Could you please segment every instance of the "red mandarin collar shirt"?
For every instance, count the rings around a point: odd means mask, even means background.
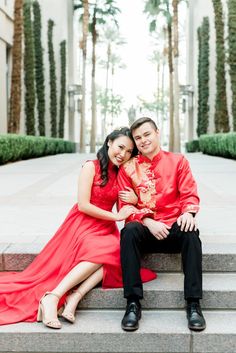
[[[144,156],[140,155],[133,158],[119,168],[118,181],[119,190],[125,190],[125,185],[133,188],[138,198],[138,202],[136,206],[139,211],[128,218],[125,222],[137,221],[142,222],[143,218],[148,217],[164,223],[170,226],[175,222],[180,215],[186,212],[197,213],[199,209],[199,198],[197,192],[197,186],[192,174],[189,163],[182,154],[175,154],[161,150],[152,160]],[[119,201],[119,208],[126,204],[123,201]]]

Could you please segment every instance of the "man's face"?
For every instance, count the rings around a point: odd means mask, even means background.
[[[139,151],[142,155],[146,156],[151,159],[160,151],[160,145],[159,130],[155,130],[154,126],[150,123],[146,122],[132,132],[133,137],[135,141],[137,147]]]

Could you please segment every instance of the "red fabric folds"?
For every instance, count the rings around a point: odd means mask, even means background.
[[[103,277],[102,288],[109,288],[122,287],[122,280],[120,262],[120,237],[118,229],[115,222],[102,220],[93,218],[79,211],[77,203],[72,208],[64,221],[55,234],[36,258],[23,272],[17,273],[9,273],[1,274],[0,279],[0,323],[1,325],[25,321],[30,322],[36,321],[39,300],[46,291],[51,291],[75,265],[82,261],[88,261],[103,264]],[[105,187],[100,187],[100,173],[99,162],[95,159],[95,175],[91,195],[91,202],[96,205],[104,209],[111,211],[114,204],[117,200],[118,192],[116,171],[111,165],[109,168],[109,181]],[[156,278],[156,274],[144,268],[141,272],[142,280],[145,282]],[[63,304],[63,298],[60,303]]]

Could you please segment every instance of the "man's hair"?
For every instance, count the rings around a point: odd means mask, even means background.
[[[151,124],[155,130],[158,130],[158,128],[156,124],[151,118],[147,117],[142,117],[140,118],[135,121],[134,122],[131,126],[130,129],[131,133],[145,123],[147,123],[147,122]]]

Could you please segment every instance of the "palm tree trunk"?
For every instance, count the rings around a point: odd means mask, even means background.
[[[162,143],[166,142],[164,140],[165,136],[164,131],[164,113],[165,93],[165,54],[163,49],[162,67],[161,78],[161,119],[160,124],[162,139]]]
[[[157,122],[158,124],[160,123],[159,120],[159,115],[160,99],[160,59],[159,57],[157,64],[157,95],[156,102],[157,100],[156,113]]]
[[[108,43],[107,51],[107,55],[106,72],[106,78],[105,95],[105,105],[103,121],[103,132],[102,130],[103,140],[104,140],[107,133],[106,129],[107,111],[108,89],[109,71],[110,66],[111,50],[111,45],[112,44]]]
[[[87,48],[88,27],[89,23],[89,7],[88,0],[84,0],[83,3],[83,10],[84,8],[83,17],[83,37],[81,45],[83,55],[83,59],[82,80],[82,90],[81,111],[80,132],[80,153],[86,152],[85,151],[85,109],[86,87],[86,70]]]
[[[23,5],[23,0],[16,0],[14,8],[14,24],[13,47],[12,52],[13,60],[12,65],[11,88],[10,105],[10,109],[8,125],[8,133],[19,133],[20,127],[21,105],[21,83],[22,61],[22,44],[23,22],[23,17],[22,13]]]
[[[114,65],[112,65],[111,80],[111,97],[112,101],[111,104],[112,108],[111,115],[111,128],[113,131],[114,127],[114,83],[115,69]]]
[[[179,112],[179,87],[178,66],[178,60],[179,56],[178,43],[178,6],[179,0],[173,0],[172,4],[173,8],[173,24],[174,44],[173,48],[174,64],[174,146],[173,151],[176,152],[180,152],[180,133]]]
[[[96,81],[95,77],[96,71],[96,44],[97,40],[96,23],[96,6],[94,9],[92,31],[92,45],[93,43],[92,50],[92,77],[91,84],[92,110],[91,132],[90,139],[90,152],[93,153],[95,152],[96,144],[96,127],[97,123],[96,118]]]
[[[174,106],[173,87],[173,61],[172,54],[173,56],[172,45],[172,32],[171,23],[168,23],[167,29],[168,35],[168,55],[169,75],[169,151],[173,152],[174,148]]]

